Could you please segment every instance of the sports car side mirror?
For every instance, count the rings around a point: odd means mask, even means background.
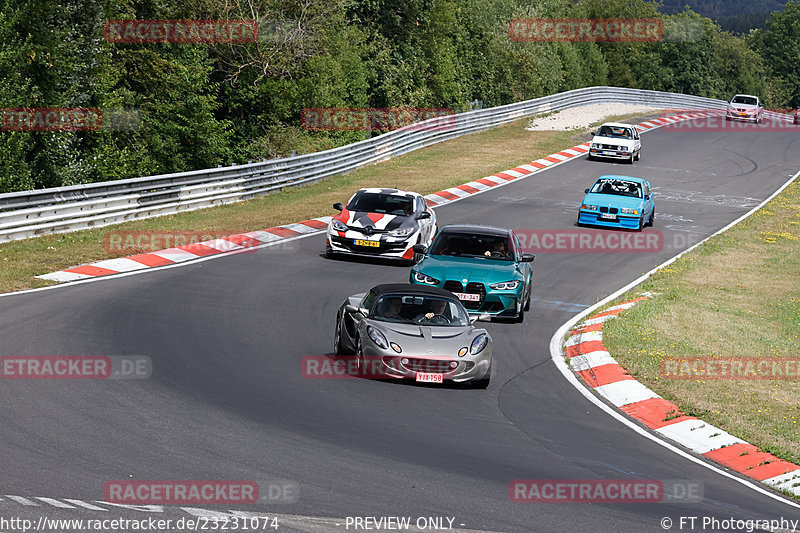
[[[535,254],[523,253],[522,256],[522,262],[533,262],[535,258]]]
[[[412,249],[414,253],[425,254],[427,251],[427,247],[421,244],[417,244],[412,247]]]
[[[342,211],[343,209],[343,207],[341,203],[334,203],[333,206],[333,208],[339,211]]]
[[[419,214],[418,214],[416,218],[421,220],[422,219],[427,219],[431,218],[431,213],[427,211],[424,211]]]
[[[589,193],[589,190],[591,189],[587,188],[585,189],[585,193]]]
[[[650,195],[645,195],[644,198],[645,200],[649,200],[650,199]]]
[[[353,305],[349,304],[345,306],[345,311],[352,314],[358,313],[363,315],[364,317],[368,316],[368,311],[366,308],[360,307]]]
[[[469,315],[469,318],[470,324],[473,324],[479,320],[480,316],[476,315]]]

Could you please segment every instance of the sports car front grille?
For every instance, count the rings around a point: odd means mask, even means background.
[[[349,230],[355,231],[361,233],[365,235],[379,234],[383,234],[388,233],[389,230],[385,229],[381,229],[373,227],[369,227],[369,231],[365,232],[365,228],[360,226],[347,226]]]
[[[374,247],[358,246],[354,244],[354,240],[355,239],[335,236],[332,238],[333,242],[349,251],[361,254],[378,255],[389,252],[398,252],[403,250],[406,246],[406,242],[392,243],[380,242],[380,246]]]
[[[451,367],[452,360],[425,359],[421,358],[409,358],[407,363],[403,365],[406,369],[416,372],[437,373],[445,374],[454,371],[455,369]]]
[[[605,213],[617,214],[618,212],[618,208],[612,207],[611,208],[604,206],[599,207],[600,212]]]
[[[463,292],[463,286],[460,281],[450,280],[446,280],[443,286],[444,289],[453,292]]]

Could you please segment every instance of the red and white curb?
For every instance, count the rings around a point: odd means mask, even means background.
[[[274,244],[281,240],[308,234],[320,233],[326,229],[332,217],[326,216],[291,224],[260,230],[138,255],[99,261],[38,276],[36,278],[59,282],[75,281],[169,265],[204,257],[240,251],[249,247]],[[461,185],[426,195],[426,201],[429,207],[441,206],[526,177],[571,160],[588,152],[590,143],[586,142],[517,167]],[[641,133],[672,123],[712,115],[712,112],[697,112],[659,118],[636,124]]]
[[[774,488],[800,496],[800,466],[783,460],[735,437],[724,431],[693,416],[688,416],[675,404],[663,398],[633,378],[608,352],[602,341],[602,331],[604,323],[648,297],[644,296],[608,308],[586,319],[571,330],[569,339],[564,343],[564,351],[574,372],[594,391],[623,412],[663,437],[667,438],[702,456],[741,474]]]

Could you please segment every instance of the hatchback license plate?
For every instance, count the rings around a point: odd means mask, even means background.
[[[363,240],[358,239],[354,241],[354,244],[358,246],[375,247],[379,247],[381,242],[377,241]]]
[[[443,375],[436,373],[427,373],[417,372],[416,375],[416,382],[439,383],[443,383]]]

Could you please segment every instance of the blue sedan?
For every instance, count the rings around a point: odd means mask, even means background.
[[[586,194],[579,208],[578,225],[582,224],[640,230],[646,225],[652,226],[655,214],[655,209],[653,196],[649,182],[640,178],[616,175],[605,175],[598,178],[591,188],[585,190]]]

